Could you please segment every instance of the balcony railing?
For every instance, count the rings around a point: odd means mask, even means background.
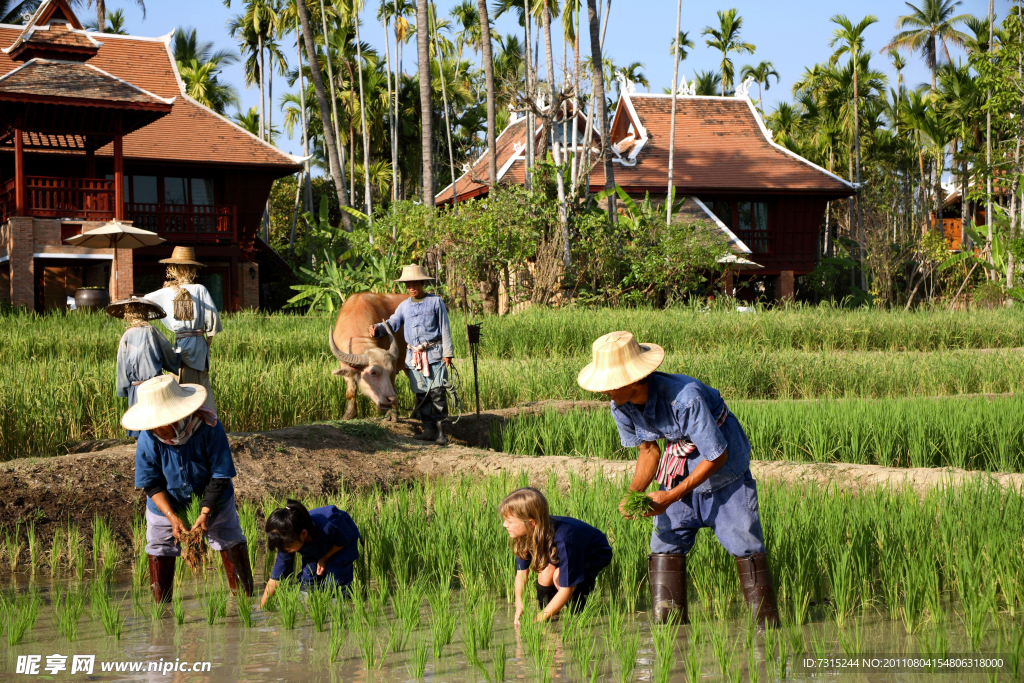
[[[130,203],[125,205],[125,218],[137,227],[155,232],[169,240],[234,241],[237,233],[237,216],[236,207],[220,205],[185,205]]]
[[[747,245],[751,250],[753,254],[770,254],[774,252],[773,237],[770,230],[740,230],[736,232],[737,237]]]
[[[62,178],[29,176],[25,178],[25,215],[41,218],[56,218],[101,221],[114,219],[114,181],[103,179]],[[186,205],[139,203],[125,203],[124,218],[138,227],[156,232],[166,239],[176,241],[203,241],[230,242],[237,240],[237,212],[235,206],[213,205]],[[4,221],[16,213],[16,182],[12,179],[0,184],[0,216]]]

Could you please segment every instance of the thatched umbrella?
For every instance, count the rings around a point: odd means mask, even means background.
[[[112,284],[111,288],[113,298],[118,298],[116,283],[118,278],[117,265],[117,249],[131,249],[155,245],[165,241],[155,233],[113,220],[107,224],[64,240],[74,246],[90,248],[112,248],[114,252],[111,272]]]

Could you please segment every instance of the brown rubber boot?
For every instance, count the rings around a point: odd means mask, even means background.
[[[649,575],[652,597],[652,613],[651,620],[653,624],[665,624],[671,621],[680,624],[689,624],[686,576],[686,556],[682,554],[668,553],[652,553],[648,555]]]
[[[778,610],[766,553],[760,553],[743,558],[736,558],[736,562],[742,591],[746,602],[754,614],[759,630],[779,627],[780,623]]]
[[[247,596],[252,596],[254,592],[254,583],[246,542],[223,551],[220,554],[228,580],[230,590],[232,594],[236,595],[239,582]]]
[[[172,556],[158,556],[148,555],[148,561],[151,589],[155,603],[170,603],[172,599],[176,557]]]

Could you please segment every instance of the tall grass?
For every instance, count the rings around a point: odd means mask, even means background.
[[[944,467],[1011,472],[1024,471],[1024,423],[1020,419],[1024,406],[1024,396],[992,398],[901,399],[794,402],[730,402],[730,406],[751,442],[753,459],[805,462],[840,462],[900,467]],[[548,410],[540,414],[525,414],[506,423],[502,428],[493,427],[490,438],[492,448],[507,452],[534,455],[577,455],[633,459],[636,451],[622,448],[617,429],[607,410],[560,412]]]
[[[631,329],[643,340],[663,344],[669,352],[663,370],[699,376],[731,399],[756,398],[879,397],[1017,391],[1024,388],[1024,353],[976,353],[962,349],[1024,347],[1024,319],[1013,311],[979,312],[967,317],[936,312],[908,314],[811,310],[748,315],[683,311],[569,311],[538,311],[485,322],[480,373],[481,399],[485,408],[505,408],[529,400],[597,398],[576,386],[576,374],[589,359],[590,344],[597,335],[615,329]],[[115,353],[123,326],[101,316],[21,315],[5,316],[0,327],[0,363],[19,370],[0,377],[0,460],[59,453],[62,446],[74,440],[123,437],[119,421],[127,402],[113,396]],[[227,318],[224,332],[214,344],[212,380],[218,399],[218,412],[229,431],[257,431],[338,418],[345,410],[344,384],[330,372],[337,366],[323,339],[332,321],[327,318],[245,314]],[[452,319],[459,366],[465,378],[471,376],[460,319]],[[401,405],[412,406],[406,380],[397,381]],[[360,399],[361,411],[374,413],[367,401]],[[873,353],[907,349],[914,353]]]

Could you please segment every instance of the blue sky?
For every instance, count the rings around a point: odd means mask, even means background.
[[[680,68],[689,78],[694,71],[717,68],[721,54],[705,46],[699,32],[707,25],[717,25],[716,10],[736,7],[743,18],[742,38],[758,47],[753,55],[733,55],[738,70],[743,64],[772,60],[781,79],[764,94],[766,112],[775,108],[777,102],[789,99],[792,85],[806,66],[827,59],[832,52],[828,45],[834,25],[828,19],[836,13],[847,14],[855,23],[868,14],[875,14],[880,20],[866,31],[867,46],[876,53],[894,35],[896,18],[910,10],[904,3],[893,0],[846,0],[826,2],[803,0],[739,0],[723,3],[683,1],[681,28],[689,32],[696,47]],[[676,4],[670,0],[613,0],[605,50],[617,65],[642,62],[653,93],[671,85],[673,63],[668,48],[674,32]],[[108,12],[120,7],[125,11],[128,32],[137,35],[160,36],[179,26],[196,26],[202,39],[214,41],[218,48],[236,48],[225,27],[231,16],[241,11],[241,0],[233,0],[231,8],[225,8],[220,0],[147,0],[146,19],[132,0],[107,0]],[[372,44],[384,55],[384,29],[375,21],[377,2],[367,3],[361,35],[364,41]],[[226,68],[225,78],[237,86],[245,109],[258,103],[258,91],[245,89],[241,65]],[[920,55],[910,55],[904,77],[912,86],[929,80],[929,74]],[[987,0],[965,0],[957,11],[983,16],[987,13]],[[496,20],[496,29],[503,34],[521,30],[508,15]],[[405,71],[415,71],[415,43],[405,48]],[[894,82],[895,75],[884,56],[875,54],[874,66],[889,72]],[[300,152],[301,140],[282,139],[279,144],[290,152]],[[446,15],[456,0],[436,0],[439,13]],[[1007,0],[995,0],[996,14],[1003,17],[1011,3]],[[287,57],[292,58],[296,51],[290,35],[283,46]],[[580,52],[589,54],[589,40],[584,26]],[[284,91],[284,81],[275,79],[275,101]],[[562,43],[556,37],[555,60],[561,63]],[[79,14],[85,21],[93,14],[83,6]]]

